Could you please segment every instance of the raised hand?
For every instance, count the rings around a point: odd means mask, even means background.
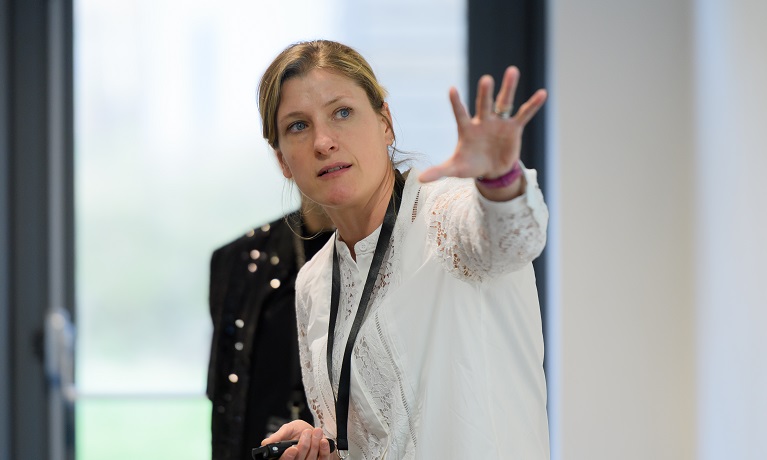
[[[460,100],[458,92],[454,87],[450,89],[450,99],[456,119],[458,132],[458,141],[454,154],[445,162],[424,171],[419,178],[422,182],[429,182],[445,176],[497,178],[509,172],[518,162],[521,149],[521,139],[524,128],[545,102],[547,95],[546,91],[541,89],[534,93],[512,117],[514,95],[519,79],[519,71],[515,66],[506,68],[500,91],[493,103],[494,80],[489,74],[481,77],[478,83],[475,115],[471,117]]]

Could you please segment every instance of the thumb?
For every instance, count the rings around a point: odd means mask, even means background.
[[[303,420],[296,420],[289,423],[282,425],[277,432],[276,432],[262,441],[261,445],[282,441],[297,439],[304,430],[313,427]]]
[[[423,171],[419,176],[419,181],[423,183],[431,182],[439,179],[443,177],[450,176],[454,175],[454,167],[451,161],[448,161],[440,165],[434,166]]]

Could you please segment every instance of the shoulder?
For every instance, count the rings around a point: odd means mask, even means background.
[[[306,298],[309,292],[320,288],[330,280],[332,269],[332,263],[333,251],[336,238],[333,234],[318,252],[309,260],[305,264],[300,270],[297,276],[296,283],[296,290],[298,298]]]
[[[323,271],[332,269],[332,263],[333,251],[336,239],[334,233],[316,254],[309,260],[305,264],[301,269],[298,275],[298,283],[303,279],[309,278],[321,274]]]
[[[259,254],[250,252],[257,251],[262,252],[268,249],[274,249],[275,244],[279,244],[285,241],[290,241],[291,229],[285,219],[295,218],[296,213],[292,213],[288,215],[267,223],[252,228],[244,234],[214,250],[211,262],[214,266],[234,258],[240,258],[246,256],[256,256],[252,259],[258,259]],[[291,248],[291,244],[285,246]]]

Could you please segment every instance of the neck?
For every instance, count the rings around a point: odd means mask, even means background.
[[[307,199],[304,199],[301,204],[301,216],[303,220],[303,224],[306,231],[309,235],[315,234],[324,231],[333,229],[334,225],[331,219],[319,205]]]
[[[326,212],[335,224],[338,230],[340,239],[346,244],[351,253],[352,257],[356,260],[354,245],[361,240],[373,233],[383,222],[393,189],[394,183],[394,171],[390,169],[381,185],[369,200],[359,207],[339,208],[327,208]]]

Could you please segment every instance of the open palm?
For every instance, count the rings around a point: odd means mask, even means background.
[[[424,171],[419,178],[422,182],[429,182],[446,176],[453,177],[498,177],[508,172],[518,161],[521,149],[521,139],[524,128],[545,102],[548,93],[542,89],[537,91],[511,116],[515,91],[519,80],[519,70],[513,66],[506,68],[500,90],[493,104],[494,79],[487,74],[479,78],[475,114],[472,118],[460,100],[458,92],[454,87],[450,89],[450,99],[457,123],[458,141],[454,154],[445,162]]]

